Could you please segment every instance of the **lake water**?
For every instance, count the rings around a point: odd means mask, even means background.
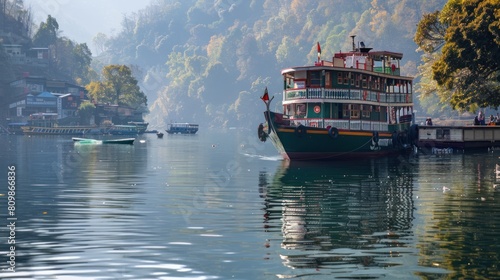
[[[278,279],[283,278],[320,279],[500,279],[500,170],[496,172],[500,151],[478,153],[434,155],[424,152],[414,155],[363,161],[304,163],[282,161],[270,143],[260,143],[254,130],[201,131],[196,135],[166,135],[160,140],[153,134],[140,136],[133,145],[77,145],[68,137],[0,135],[0,219],[4,225],[0,231],[0,269],[9,269],[14,251],[15,272],[0,271],[0,279]],[[15,181],[15,214],[9,217],[9,183]],[[16,173],[8,174],[13,165]],[[15,239],[15,251],[10,247]],[[16,229],[9,228],[13,221]]]

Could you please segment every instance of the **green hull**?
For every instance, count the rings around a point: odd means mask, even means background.
[[[135,142],[135,138],[114,139],[103,140],[84,138],[75,138],[75,137],[71,139],[76,143],[81,144],[92,144],[96,145],[101,144],[124,144],[131,145]]]
[[[340,160],[348,158],[379,157],[402,152],[410,150],[412,146],[408,132],[410,129],[409,123],[405,130],[389,132],[383,132],[352,130],[344,130],[332,128],[322,128],[299,126],[290,126],[285,124],[272,121],[268,121],[264,130],[273,144],[285,159],[296,160]],[[274,120],[275,113],[269,112],[269,116],[265,118]]]

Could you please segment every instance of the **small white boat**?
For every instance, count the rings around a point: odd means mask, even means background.
[[[103,140],[84,138],[79,138],[73,137],[72,140],[81,144],[128,144],[130,145],[134,143],[135,139],[135,138],[112,139]]]

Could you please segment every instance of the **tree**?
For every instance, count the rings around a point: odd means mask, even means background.
[[[131,69],[124,65],[108,65],[102,70],[103,82],[98,82],[94,81],[88,84],[86,88],[94,101],[101,103],[115,103],[113,104],[128,106],[132,108],[138,108],[147,105],[147,98],[143,92],[140,89],[138,85],[138,81],[133,77]]]
[[[97,55],[107,50],[107,43],[108,39],[106,35],[102,33],[98,33],[92,40],[97,52]]]
[[[438,86],[443,88],[449,95],[449,102],[454,109],[465,110],[471,110],[477,107],[500,107],[500,97],[498,93],[500,89],[500,15],[500,2],[496,0],[473,0],[467,1],[449,0],[439,15],[435,14],[424,17],[419,24],[415,40],[423,50],[429,52],[440,49],[441,53],[431,66],[432,78],[436,81]],[[444,34],[442,48],[440,39],[442,28],[446,30]]]
[[[34,46],[41,47],[47,47],[56,43],[58,36],[58,32],[59,26],[56,19],[49,15],[48,16],[46,22],[41,22],[38,30],[34,36],[33,41]]]
[[[92,54],[86,43],[81,44],[76,44],[73,49],[72,53],[73,59],[73,78],[80,84],[85,84],[89,82],[91,75],[92,69],[91,71]]]
[[[83,124],[89,124],[90,122],[90,120],[94,114],[96,109],[95,105],[89,101],[85,101],[81,103],[78,109],[78,113],[80,117],[82,125]]]

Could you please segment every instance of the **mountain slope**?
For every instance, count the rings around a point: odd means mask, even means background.
[[[441,9],[446,1],[378,0],[369,1],[363,0],[275,0],[229,1],[188,0],[184,1],[165,0],[155,2],[145,9],[124,19],[121,32],[107,41],[108,49],[97,58],[96,65],[117,63],[137,65],[136,69],[141,81],[141,87],[148,96],[151,113],[147,116],[152,125],[161,127],[170,121],[184,121],[197,122],[205,126],[221,127],[240,126],[254,128],[261,120],[264,107],[259,98],[266,85],[279,101],[282,88],[280,68],[309,64],[316,59],[316,41],[320,42],[323,50],[322,57],[328,59],[337,51],[351,49],[350,35],[357,35],[356,39],[377,50],[388,50],[405,53],[403,75],[416,76],[420,56],[413,41],[416,25],[424,13]]]

